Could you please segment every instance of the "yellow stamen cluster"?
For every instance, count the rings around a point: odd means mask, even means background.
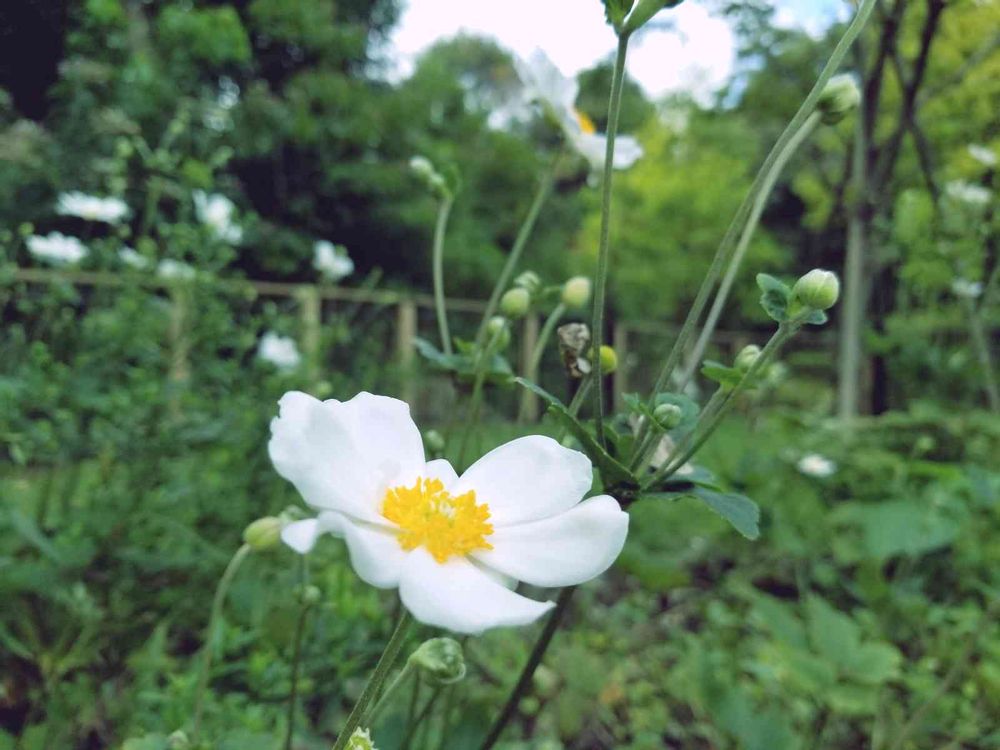
[[[493,548],[485,539],[493,533],[488,504],[476,504],[474,490],[455,497],[448,493],[439,479],[418,479],[412,487],[402,486],[389,489],[382,504],[382,515],[399,526],[398,540],[402,548],[409,551],[421,546],[425,547],[438,563],[444,563],[451,555],[464,555],[477,550],[489,550]]]
[[[573,109],[582,132],[589,135],[596,133],[596,126],[592,119],[585,113],[577,109]]]

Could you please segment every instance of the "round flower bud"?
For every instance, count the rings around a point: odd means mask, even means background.
[[[681,409],[678,405],[670,403],[662,403],[655,407],[653,414],[654,418],[659,426],[666,430],[670,430],[678,426],[682,420],[683,414]]]
[[[861,93],[857,82],[854,76],[849,74],[840,74],[831,78],[825,87],[818,101],[817,106],[823,122],[827,124],[834,124],[840,121],[852,110],[858,106],[861,100]]]
[[[170,750],[188,750],[191,746],[190,740],[185,732],[181,730],[177,730],[169,735],[167,739],[167,747]]]
[[[502,314],[510,318],[519,318],[527,314],[531,304],[531,295],[527,289],[516,287],[507,291],[501,298],[499,308]]]
[[[424,441],[428,449],[434,453],[439,453],[443,451],[445,447],[445,441],[441,433],[436,430],[431,429],[424,433]]]
[[[411,158],[409,165],[411,170],[421,178],[428,181],[436,174],[436,172],[430,160],[423,156],[418,155]]]
[[[258,519],[250,523],[243,532],[243,541],[255,551],[262,551],[276,547],[280,541],[283,523],[278,517],[268,516]]]
[[[510,342],[510,331],[508,321],[502,316],[493,316],[487,324],[487,332],[491,341],[495,342],[495,346],[497,350],[503,350]]]
[[[410,656],[409,661],[416,667],[424,671],[425,675],[432,684],[439,685],[446,685],[456,683],[465,677],[466,669],[461,645],[454,639],[447,637],[439,637],[427,640]]]
[[[516,277],[513,283],[514,287],[525,289],[531,295],[535,295],[539,290],[541,286],[541,278],[534,272],[529,270],[523,272]]]
[[[761,347],[752,344],[744,347],[737,355],[734,362],[734,366],[742,373],[748,372],[754,364],[761,353]]]
[[[355,729],[348,741],[347,750],[377,750],[371,737],[370,730],[359,728]]]
[[[840,288],[839,278],[833,272],[821,269],[814,269],[797,280],[793,288],[793,296],[804,306],[817,310],[827,310],[835,304],[839,296]]]
[[[300,586],[296,591],[296,596],[301,603],[306,606],[313,606],[319,603],[321,596],[321,591],[316,585],[311,585]]]
[[[566,281],[563,287],[561,296],[562,302],[568,309],[582,309],[588,304],[591,294],[591,282],[589,278],[582,276],[575,276]]]
[[[618,358],[616,353],[612,347],[607,345],[602,345],[599,351],[601,370],[602,374],[606,375],[612,373],[617,369],[618,363]]]

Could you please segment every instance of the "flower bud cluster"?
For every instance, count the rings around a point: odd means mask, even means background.
[[[451,190],[445,177],[438,172],[431,161],[427,158],[423,156],[418,155],[411,158],[409,165],[414,174],[430,188],[432,192],[441,197],[446,197],[451,194]]]

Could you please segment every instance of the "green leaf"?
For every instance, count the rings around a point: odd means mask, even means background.
[[[761,305],[769,317],[779,322],[788,320],[788,309],[792,292],[788,286],[776,278],[767,274],[758,274],[756,278],[757,284],[763,293],[760,300]]]
[[[856,681],[870,685],[878,685],[898,677],[900,673],[900,666],[902,662],[902,655],[896,647],[888,643],[879,641],[864,643],[845,659],[842,664],[844,672]]]
[[[737,494],[720,492],[697,485],[689,494],[705,502],[710,508],[727,521],[741,534],[751,540],[757,539],[760,533],[759,528],[760,511],[758,506],[750,499],[745,496]]]
[[[825,600],[817,596],[809,596],[805,605],[805,611],[810,640],[814,649],[835,665],[841,664],[847,658],[856,652],[860,643],[860,629],[851,618],[834,608]]]
[[[562,402],[536,384],[523,378],[518,377],[513,381],[534,393],[546,402],[549,411],[579,442],[584,452],[601,473],[605,486],[624,485],[637,488],[638,482],[632,473],[623,465],[607,453],[579,420],[571,414]]]
[[[725,388],[733,388],[739,383],[744,375],[737,369],[715,361],[707,360],[703,364],[701,372],[707,378],[718,383]]]
[[[804,319],[805,323],[813,325],[821,325],[827,322],[828,318],[827,313],[821,310],[812,310]]]
[[[26,541],[37,549],[46,557],[56,564],[62,564],[64,558],[31,518],[11,508],[8,512],[11,527]]]
[[[619,29],[629,11],[631,10],[634,0],[603,0],[605,8],[605,14],[608,22],[617,29]]]
[[[468,342],[457,341],[456,345],[459,351],[450,355],[442,352],[433,344],[424,338],[414,338],[415,347],[420,355],[432,366],[441,370],[452,372],[463,381],[470,382],[475,378],[477,365],[474,345]],[[513,372],[508,360],[498,353],[494,353],[491,357],[487,371],[486,378],[487,382],[505,384],[510,382]]]

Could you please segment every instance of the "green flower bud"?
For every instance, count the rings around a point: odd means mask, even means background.
[[[835,304],[839,296],[840,288],[839,278],[833,272],[821,269],[814,269],[798,279],[793,288],[793,295],[803,306],[817,310],[827,310]]]
[[[258,519],[250,523],[243,532],[243,541],[255,551],[263,551],[276,547],[280,542],[283,523],[278,517],[269,516]]]
[[[436,430],[431,429],[424,433],[424,441],[428,449],[434,453],[439,453],[443,451],[445,447],[445,441],[441,433]]]
[[[489,334],[490,340],[495,342],[494,345],[497,350],[505,349],[510,342],[510,329],[506,318],[499,316],[493,316],[489,321],[487,325],[487,333]]]
[[[752,344],[744,347],[737,355],[734,362],[734,366],[742,373],[748,372],[754,364],[761,353],[761,347]]]
[[[436,173],[432,163],[426,157],[417,155],[411,158],[409,165],[411,169],[417,176],[428,182]]]
[[[510,318],[519,318],[527,314],[531,304],[531,295],[526,289],[516,287],[507,291],[501,298],[499,308],[501,313]]]
[[[561,296],[562,302],[566,307],[572,310],[576,310],[584,308],[589,302],[591,294],[591,282],[589,278],[582,276],[575,276],[566,281],[563,287]]]
[[[849,112],[857,107],[861,100],[861,93],[857,82],[854,76],[849,74],[842,74],[832,77],[825,87],[817,103],[817,108],[821,115],[822,121],[827,124],[834,124],[841,121]]]
[[[666,430],[670,430],[678,426],[682,420],[683,414],[682,410],[678,405],[670,403],[662,403],[655,407],[653,412],[653,416],[659,426]]]
[[[316,585],[311,585],[299,586],[296,590],[296,597],[302,604],[308,607],[314,606],[320,602],[322,595],[320,590]]]
[[[617,369],[618,363],[618,358],[616,353],[612,347],[607,345],[602,345],[599,351],[601,370],[602,374],[607,375],[612,373]]]
[[[432,684],[439,685],[446,685],[455,683],[465,678],[466,668],[461,645],[454,639],[446,637],[440,637],[427,640],[413,652],[409,659],[410,663],[424,671],[425,675]]]
[[[534,272],[529,270],[523,272],[516,277],[513,283],[514,287],[525,289],[529,294],[533,296],[537,294],[541,287],[541,278]]]
[[[347,750],[377,750],[371,737],[370,730],[359,728],[355,729],[348,741]]]
[[[187,750],[192,747],[190,740],[184,731],[178,730],[168,736],[167,741],[167,747],[170,750]]]

